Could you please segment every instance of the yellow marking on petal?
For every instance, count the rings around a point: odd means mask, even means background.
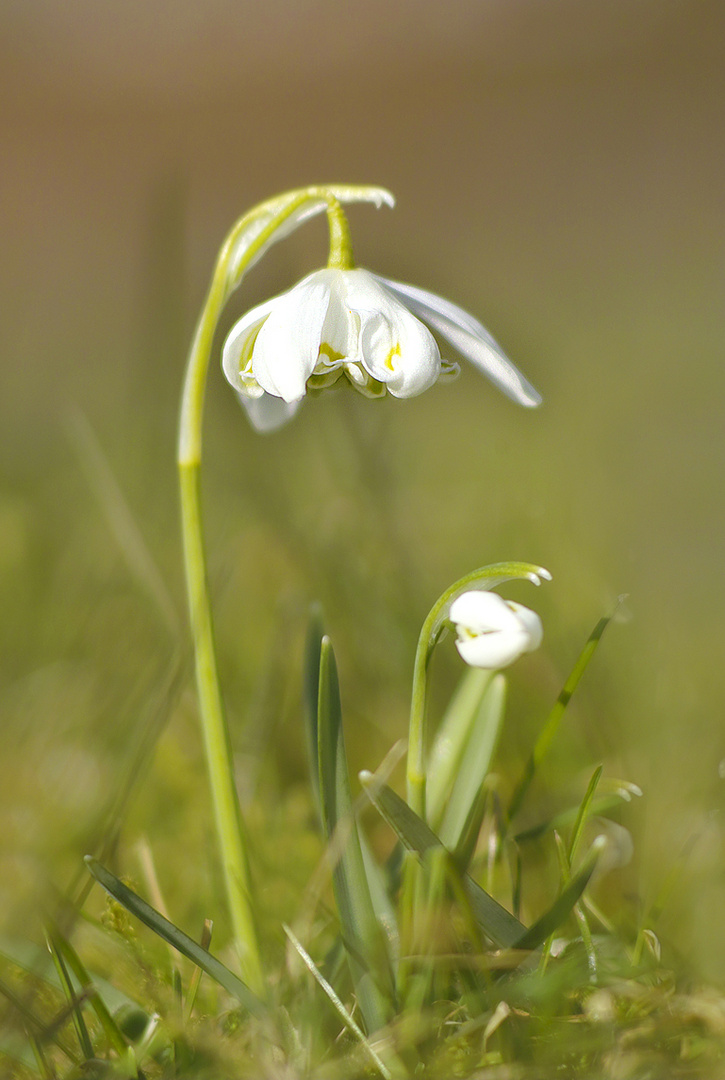
[[[384,365],[389,371],[394,372],[393,357],[401,355],[400,345],[397,343],[390,351],[384,363]]]
[[[334,363],[345,359],[344,354],[337,352],[329,343],[322,342],[319,349],[318,360],[319,363],[320,358],[326,358],[328,362],[332,362]]]

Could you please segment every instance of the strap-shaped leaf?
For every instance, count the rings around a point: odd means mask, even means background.
[[[344,941],[361,1007],[369,1033],[381,1029],[393,1016],[392,976],[383,932],[375,916],[352,805],[343,735],[341,703],[335,658],[329,638],[325,636],[321,641],[318,695],[318,764],[323,825],[333,860],[333,887]]]
[[[406,848],[423,858],[428,851],[444,847],[440,840],[420,817],[387,785],[381,785],[370,772],[362,772],[359,777],[362,785],[371,800],[398,836]],[[526,932],[526,927],[467,875],[463,879],[472,912],[483,931],[497,946],[513,948]]]
[[[502,947],[529,950],[535,949],[564,922],[581,896],[593,873],[600,850],[600,844],[595,841],[589,856],[582,868],[563,891],[551,907],[528,929],[467,875],[463,876],[463,884],[474,916],[485,934],[496,944]],[[438,838],[392,789],[382,784],[369,772],[361,772],[360,781],[371,800],[399,837],[406,848],[421,857],[428,851],[443,846]]]
[[[255,1015],[263,1015],[266,1011],[266,1004],[251,991],[247,985],[201,946],[157,911],[93,858],[86,855],[85,861],[90,873],[120,904],[163,939],[194,963],[239,1001],[242,1006]]]
[[[535,949],[560,927],[570,914],[582,895],[594,871],[602,846],[599,842],[595,841],[590,852],[581,869],[572,879],[553,904],[526,932],[515,944],[515,948],[531,950]]]
[[[506,681],[504,675],[498,674],[491,681],[473,719],[465,751],[456,776],[440,829],[441,842],[459,857],[464,847],[471,847],[470,839],[475,843],[483,818],[484,802],[481,796],[483,785],[499,740],[503,720],[506,692]],[[464,844],[464,838],[469,838],[469,844]]]
[[[316,604],[311,610],[304,655],[303,684],[304,715],[307,740],[309,766],[313,793],[319,809],[320,792],[318,746],[318,710],[320,663],[322,644],[325,634],[321,608]]]

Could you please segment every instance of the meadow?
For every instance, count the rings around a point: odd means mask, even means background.
[[[104,1058],[97,1075],[134,1074],[85,995],[68,1007],[61,984],[37,986],[32,976],[48,925],[107,986],[107,1001],[130,1043],[143,1046],[145,1076],[356,1076],[375,1069],[283,934],[314,907],[316,961],[328,963],[336,926],[330,881],[318,882],[325,843],[316,819],[306,746],[304,672],[311,604],[319,601],[337,660],[353,796],[359,770],[376,770],[407,729],[416,638],[429,608],[448,585],[477,566],[517,559],[547,567],[554,579],[538,589],[516,582],[504,591],[542,616],[544,644],[509,670],[506,714],[489,785],[505,808],[549,713],[595,625],[614,612],[520,809],[520,833],[580,805],[598,765],[606,793],[625,780],[643,792],[606,810],[632,836],[632,860],[590,885],[601,964],[593,986],[583,946],[508,997],[505,1016],[489,994],[457,1044],[445,1039],[474,1016],[439,1008],[451,987],[437,985],[422,1011],[428,1027],[395,1029],[404,1069],[418,1055],[433,1076],[720,1076],[723,1006],[722,664],[722,307],[721,77],[715,40],[722,18],[705,3],[645,27],[628,4],[603,28],[592,3],[564,41],[554,31],[572,14],[565,4],[538,46],[532,29],[492,22],[466,42],[462,25],[429,79],[430,42],[417,42],[390,85],[378,78],[384,60],[363,58],[335,99],[292,67],[278,84],[256,67],[195,99],[192,84],[146,83],[74,64],[71,43],[42,75],[5,64],[8,165],[2,176],[4,216],[0,534],[3,734],[0,871],[6,1075],[88,1076],[83,1058]],[[199,729],[180,540],[174,441],[185,357],[219,244],[239,213],[280,189],[329,178],[389,185],[399,200],[396,210],[349,210],[359,264],[447,295],[482,319],[545,398],[538,411],[518,410],[472,370],[409,401],[367,401],[343,389],[309,400],[289,427],[266,437],[253,432],[218,369],[223,335],[243,312],[326,262],[323,224],[311,221],[254,268],[226,309],[215,341],[205,413],[203,496],[219,666],[273,996],[293,1020],[285,1031],[252,1021],[207,973],[195,991],[194,970],[93,885],[82,858],[89,853],[196,939],[213,919],[211,951],[237,973]],[[528,927],[549,907],[561,884],[552,830],[523,850],[519,916]],[[436,724],[463,670],[450,638],[436,652],[429,711]],[[395,831],[369,806],[361,818],[379,861],[391,855]],[[500,861],[488,884],[511,911],[511,871]],[[236,94],[246,79],[265,99],[246,119]],[[359,1018],[355,988],[342,976],[343,1006]],[[574,915],[556,933],[575,942],[582,935]],[[404,760],[397,760],[388,783],[404,792]],[[32,25],[39,68],[48,42]],[[486,879],[485,831],[474,870]],[[450,920],[469,948],[472,929]]]

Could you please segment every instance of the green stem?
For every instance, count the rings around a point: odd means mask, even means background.
[[[202,731],[229,910],[245,981],[256,994],[263,994],[263,976],[252,901],[247,839],[236,791],[231,747],[217,673],[211,608],[209,599],[201,513],[200,482],[203,407],[207,374],[217,323],[227,300],[253,262],[294,224],[294,215],[311,202],[327,204],[331,225],[331,246],[342,260],[352,260],[347,224],[338,200],[353,201],[392,202],[392,197],[381,189],[369,188],[315,186],[282,195],[256,207],[238,221],[229,234],[219,254],[211,285],[192,343],[184,383],[180,413],[178,455],[181,503],[181,522],[189,611],[195,654],[196,679]]]
[[[235,938],[245,979],[254,993],[263,994],[263,976],[251,894],[247,839],[236,792],[232,753],[217,673],[212,618],[208,592],[200,497],[200,478],[204,392],[215,329],[224,304],[249,264],[272,234],[309,195],[305,194],[284,207],[246,249],[230,281],[230,263],[239,237],[253,220],[254,212],[242,219],[231,233],[220,254],[208,296],[192,343],[183,390],[180,417],[178,461],[181,499],[181,521],[188,600],[195,655],[196,680],[200,709],[200,718],[228,904]]]
[[[433,610],[425,621],[419,638],[414,665],[413,682],[409,728],[407,764],[407,786],[408,804],[415,813],[424,820],[426,815],[426,768],[427,747],[426,714],[429,673],[429,663],[433,647],[429,644]]]
[[[200,707],[203,739],[212,795],[216,830],[221,852],[223,871],[234,935],[245,980],[255,993],[262,994],[263,978],[252,903],[246,837],[235,786],[232,753],[217,674],[211,611],[209,602],[201,521],[199,464],[179,464],[183,539],[188,598],[196,662],[196,678]]]
[[[354,263],[351,239],[347,218],[341,205],[337,199],[330,199],[327,213],[330,238],[330,250],[328,260],[328,268],[344,270],[354,269]]]

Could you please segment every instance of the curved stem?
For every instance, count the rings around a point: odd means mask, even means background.
[[[200,493],[203,407],[207,374],[216,326],[226,301],[254,261],[273,243],[314,213],[327,209],[341,255],[351,252],[340,201],[366,201],[392,205],[392,197],[381,188],[315,186],[282,195],[256,207],[238,221],[229,234],[219,254],[209,292],[192,342],[183,388],[180,413],[178,451],[183,549],[190,619],[195,653],[195,666],[201,725],[228,905],[244,978],[255,993],[263,994],[263,975],[252,901],[246,832],[237,797],[230,741],[217,674],[212,617],[207,580]]]
[[[215,822],[233,931],[244,977],[253,991],[263,993],[263,976],[252,899],[246,835],[236,790],[232,753],[217,673],[213,627],[207,580],[200,494],[200,477],[204,391],[214,333],[224,303],[247,267],[264,243],[305,198],[301,198],[286,207],[244,252],[243,260],[235,269],[235,281],[229,281],[229,267],[237,237],[253,218],[248,214],[232,232],[220,255],[207,299],[192,343],[183,390],[180,416],[178,460],[181,503],[181,523],[190,620],[194,644],[196,677],[202,732],[213,803]]]
[[[419,638],[415,657],[408,742],[407,769],[407,792],[409,805],[420,818],[426,819],[426,788],[427,746],[426,716],[430,661],[437,636],[431,642],[431,633],[440,602],[434,606],[424,623]]]
[[[470,588],[491,589],[507,581],[518,578],[527,579],[538,586],[541,577],[547,579],[551,576],[542,568],[531,564],[510,562],[495,564],[474,570],[451,585],[435,602],[424,622],[419,637],[414,665],[407,761],[407,793],[409,806],[424,820],[426,815],[426,784],[427,752],[426,711],[430,658],[444,628],[450,606],[457,595]]]
[[[347,218],[341,205],[337,199],[331,199],[328,208],[327,213],[330,237],[330,250],[328,260],[328,268],[344,270],[354,269],[354,263],[351,239]]]

